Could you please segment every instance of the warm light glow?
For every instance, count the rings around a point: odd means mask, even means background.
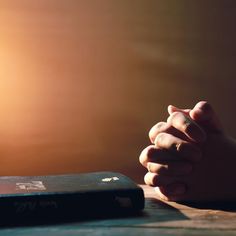
[[[166,119],[166,106],[172,104],[186,107],[191,106],[201,99],[210,100],[221,109],[222,117],[232,134],[236,129],[233,125],[235,118],[233,114],[229,116],[225,109],[234,106],[235,88],[235,10],[226,1],[216,2],[212,8],[212,1],[123,0],[0,0],[0,175],[62,173],[101,170],[117,170],[138,177],[141,183],[143,176],[139,171],[145,170],[138,164],[138,155],[144,146],[149,144],[147,134],[150,127],[156,122]],[[218,91],[213,90],[220,87],[220,96]]]
[[[96,4],[77,3],[64,1],[56,1],[52,4],[45,1],[38,2],[23,0],[19,2],[3,1],[0,12],[0,69],[0,122],[1,160],[2,166],[1,173],[19,173],[34,174],[58,171],[63,172],[70,171],[94,169],[97,165],[93,157],[105,156],[103,151],[107,149],[107,141],[108,137],[102,138],[107,125],[114,125],[109,121],[123,110],[122,105],[125,101],[122,96],[124,81],[120,80],[125,62],[128,58],[122,53],[124,41],[122,37],[123,24],[119,19],[113,20],[114,14],[103,14],[108,11],[105,4],[99,11]],[[98,162],[106,162],[105,159]]]

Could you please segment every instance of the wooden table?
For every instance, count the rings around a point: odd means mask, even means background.
[[[87,235],[120,235],[124,236],[133,235],[137,236],[140,235],[205,235],[222,235],[226,236],[231,235],[236,235],[236,208],[234,203],[230,204],[208,204],[203,205],[197,204],[194,206],[172,202],[164,202],[157,199],[152,188],[147,186],[142,186],[145,192],[146,204],[144,211],[140,215],[133,217],[109,219],[95,220],[62,224],[58,225],[36,226],[9,228],[4,228],[0,229],[0,234],[5,236],[12,235],[16,236],[21,235],[32,235],[36,236],[43,235],[51,236],[58,235],[56,236]]]

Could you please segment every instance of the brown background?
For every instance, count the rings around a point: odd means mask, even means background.
[[[92,1],[66,0],[0,0],[0,174],[5,175],[31,175],[110,170],[119,171],[128,175],[137,181],[142,182],[144,170],[138,163],[139,152],[149,143],[147,136],[149,128],[158,121],[166,119],[167,115],[166,108],[168,104],[191,107],[198,101],[204,99],[212,103],[221,117],[226,130],[232,135],[236,136],[236,128],[234,124],[236,117],[235,101],[236,49],[236,1],[195,1],[181,0],[177,1],[159,0],[154,1],[130,0],[108,1],[96,0]]]

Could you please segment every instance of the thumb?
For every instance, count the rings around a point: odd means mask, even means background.
[[[190,117],[195,121],[201,124],[203,127],[212,131],[223,132],[223,129],[220,121],[212,107],[208,102],[204,101],[199,101],[195,106],[189,113]]]

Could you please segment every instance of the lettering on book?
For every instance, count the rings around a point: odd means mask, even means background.
[[[58,207],[57,202],[52,200],[43,200],[39,201],[20,201],[14,202],[14,205],[16,213],[19,213],[32,212],[39,209],[57,209]]]
[[[120,179],[117,177],[112,177],[108,178],[104,178],[103,177],[102,182],[112,182],[117,181]]]
[[[16,190],[34,190],[41,191],[46,190],[46,188],[43,183],[42,181],[29,181],[31,182],[17,183],[16,184]]]

